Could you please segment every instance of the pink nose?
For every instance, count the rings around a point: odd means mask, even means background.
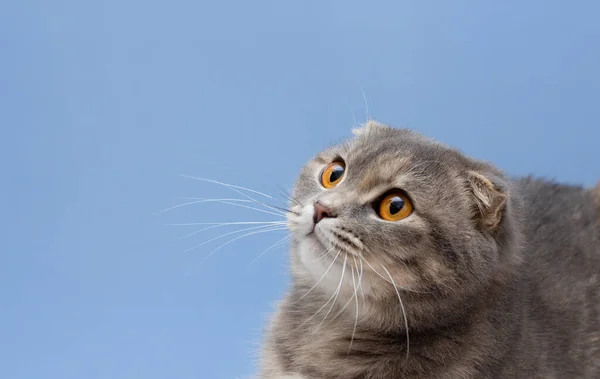
[[[336,217],[335,213],[329,208],[323,205],[317,201],[314,205],[314,211],[313,220],[314,224],[316,224],[324,218],[332,218]]]

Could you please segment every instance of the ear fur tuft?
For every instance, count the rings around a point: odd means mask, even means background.
[[[468,181],[470,189],[474,197],[476,207],[475,212],[475,217],[484,229],[492,231],[496,229],[502,220],[503,215],[508,197],[504,192],[489,179],[485,176],[476,172],[472,171],[468,173]]]

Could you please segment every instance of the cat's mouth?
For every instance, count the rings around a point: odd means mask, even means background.
[[[315,226],[308,237],[313,238],[330,254],[335,255],[339,253],[360,257],[364,249],[364,245],[361,240],[348,229],[343,227],[329,225],[318,226],[321,224]]]
[[[347,254],[355,256],[361,256],[365,248],[361,239],[351,229],[339,224],[339,219],[333,218],[328,218],[315,222],[313,206],[303,206],[305,207],[292,208],[293,213],[288,216],[288,225],[291,231],[300,238],[305,240],[311,246],[313,246],[314,253],[320,257],[325,255]]]

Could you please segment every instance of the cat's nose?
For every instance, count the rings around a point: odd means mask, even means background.
[[[316,224],[324,218],[335,218],[336,214],[329,208],[317,201],[314,205],[314,209],[313,220],[314,224]]]

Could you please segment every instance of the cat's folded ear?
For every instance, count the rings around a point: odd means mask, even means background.
[[[474,211],[474,217],[478,222],[480,226],[486,230],[491,231],[495,230],[502,220],[505,209],[508,196],[505,192],[505,190],[492,180],[481,174],[473,171],[467,172],[467,179],[471,193],[474,199],[475,204]]]
[[[354,128],[352,131],[353,135],[358,136],[363,136],[369,134],[371,134],[383,131],[390,129],[390,127],[380,123],[374,120],[369,120],[362,126],[358,128]]]

